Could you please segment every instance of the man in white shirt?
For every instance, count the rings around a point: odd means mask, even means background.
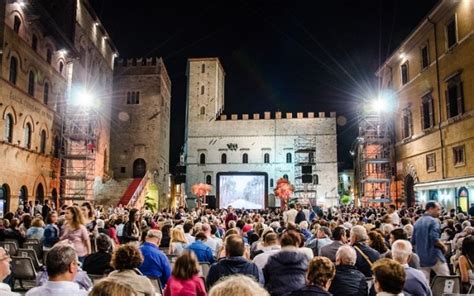
[[[286,224],[291,223],[295,223],[296,216],[298,212],[297,211],[294,204],[290,204],[289,207],[290,209],[284,212],[283,215],[284,221]]]
[[[207,238],[207,240],[203,243],[206,245],[210,247],[214,256],[218,255],[217,254],[218,249],[222,246],[222,240],[219,241],[217,238],[213,237],[211,231],[211,227],[209,224],[205,223],[202,226],[202,230],[205,234]]]
[[[272,232],[271,233],[267,233],[264,238],[265,247],[262,249],[264,253],[261,253],[255,256],[253,260],[253,264],[254,262],[260,270],[263,270],[263,268],[266,264],[268,260],[269,257],[278,252],[282,249],[278,242],[278,236],[276,233]]]
[[[3,247],[0,247],[0,296],[19,296],[20,294],[12,292],[10,286],[7,284],[3,283],[3,280],[11,273],[10,266],[11,259]]]
[[[190,244],[194,242],[195,241],[195,237],[192,235],[193,231],[193,229],[194,225],[191,223],[185,223],[183,226],[183,228],[184,234],[187,240],[188,244]]]
[[[390,218],[390,223],[395,226],[398,226],[400,223],[400,218],[396,210],[396,209],[395,205],[391,204],[388,209],[388,215]]]
[[[83,296],[89,295],[86,290],[81,290],[78,284],[73,282],[78,270],[78,260],[77,255],[73,247],[69,245],[56,245],[48,252],[46,260],[46,266],[48,274],[48,281],[43,286],[35,287],[30,290],[26,293],[26,296],[68,295]]]

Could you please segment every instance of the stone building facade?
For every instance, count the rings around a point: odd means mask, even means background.
[[[187,111],[185,143],[186,195],[192,197],[191,186],[196,183],[208,183],[214,185],[210,195],[216,195],[216,174],[227,172],[251,172],[266,173],[268,177],[266,186],[268,194],[266,205],[271,206],[279,206],[279,201],[275,199],[272,193],[278,179],[285,176],[292,183],[297,183],[299,178],[296,160],[297,143],[310,139],[314,140],[312,149],[316,151],[314,158],[316,170],[314,176],[317,200],[317,204],[329,206],[337,203],[337,183],[336,120],[334,112],[328,116],[324,113],[297,113],[295,117],[290,113],[283,114],[279,112],[274,113],[266,112],[260,118],[260,114],[224,115],[224,70],[218,58],[188,59],[187,74],[188,79],[187,98]]]
[[[111,168],[115,179],[132,178],[142,178],[148,170],[154,175],[154,180],[157,185],[161,194],[168,192],[169,165],[170,127],[171,82],[162,58],[147,58],[119,59],[116,64],[114,75],[114,98],[112,111],[111,156]]]
[[[474,198],[474,81],[474,3],[470,0],[451,1],[446,0],[439,2],[421,22],[377,72],[382,82],[382,88],[393,90],[397,98],[397,103],[395,108],[396,166],[397,179],[401,182],[405,204],[412,205],[415,201],[424,202],[435,199],[448,208],[460,207],[465,211]]]
[[[83,23],[80,11],[84,11],[88,6],[87,15],[96,18],[86,1],[81,0],[47,1],[2,1],[0,7],[0,17],[2,21],[0,28],[1,49],[0,60],[0,113],[1,117],[0,128],[0,160],[2,167],[0,174],[0,212],[12,211],[29,200],[38,200],[51,199],[58,205],[61,191],[61,146],[63,142],[61,130],[63,114],[68,104],[69,90],[81,71],[75,67],[80,52],[74,37],[79,37],[81,31],[89,31],[87,24]],[[108,83],[111,85],[112,54],[109,54],[107,64],[109,71]],[[107,125],[103,125],[105,137],[99,142],[108,147],[108,136]],[[111,45],[107,51],[113,51]]]

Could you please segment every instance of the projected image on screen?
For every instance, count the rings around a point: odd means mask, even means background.
[[[220,208],[226,208],[230,205],[235,208],[256,209],[264,209],[265,189],[265,176],[261,175],[221,175],[219,178],[219,202]]]

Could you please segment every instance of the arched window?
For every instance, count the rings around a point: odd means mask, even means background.
[[[201,153],[200,156],[200,164],[205,164],[206,162],[206,157],[204,153]]]
[[[49,97],[49,83],[45,82],[44,86],[43,101],[45,105],[48,105]]]
[[[33,33],[32,38],[32,49],[35,51],[37,51],[38,41],[38,39],[35,33],[34,35]]]
[[[201,86],[201,95],[204,95],[205,89],[205,87],[203,86]]]
[[[19,17],[17,16],[15,16],[14,19],[14,23],[13,28],[14,32],[18,34],[21,26],[21,21]]]
[[[200,115],[205,115],[205,108],[203,105],[200,109]]]
[[[62,74],[64,66],[63,62],[61,62],[63,61],[59,62],[59,73]]]
[[[40,136],[40,153],[45,154],[46,152],[46,131],[44,130],[42,130]]]
[[[314,174],[313,177],[313,184],[318,185],[319,183],[319,178],[317,174]]]
[[[127,92],[127,104],[131,104],[131,92]]]
[[[28,81],[28,93],[30,96],[34,96],[35,92],[35,75],[33,71],[31,71],[29,72]]]
[[[221,162],[222,164],[226,164],[227,162],[227,156],[224,152],[221,156]]]
[[[139,102],[140,92],[136,92],[135,97],[135,104],[139,104]]]
[[[59,155],[61,143],[58,137],[56,136],[54,139],[54,147],[53,154],[55,158],[59,158]]]
[[[11,114],[7,114],[5,121],[5,138],[8,143],[12,143],[13,139],[13,123],[14,125],[13,115]]]
[[[288,180],[289,178],[287,174],[284,174],[283,177],[284,179]]]
[[[18,61],[16,57],[11,57],[10,62],[9,76],[9,80],[12,84],[16,84],[17,80],[17,79]]]
[[[248,154],[246,153],[245,152],[242,156],[242,163],[248,163]]]
[[[24,130],[24,147],[28,149],[31,149],[31,142],[32,128],[30,123],[27,123]]]
[[[264,156],[264,163],[269,163],[270,161],[270,157],[269,153],[265,153]]]
[[[46,56],[46,60],[48,64],[51,64],[52,60],[52,50],[49,48],[47,48]]]
[[[202,64],[201,69],[201,73],[205,73],[205,64]]]
[[[212,183],[212,179],[211,175],[207,175],[206,178],[206,184],[207,184],[211,185]]]
[[[292,161],[292,154],[291,153],[287,153],[286,156],[286,161],[287,163],[291,163]]]

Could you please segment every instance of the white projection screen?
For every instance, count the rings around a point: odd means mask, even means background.
[[[266,173],[256,173],[226,172],[217,174],[217,199],[219,208],[226,208],[230,205],[235,208],[240,209],[263,209],[266,207],[267,187],[267,183],[268,177]]]

